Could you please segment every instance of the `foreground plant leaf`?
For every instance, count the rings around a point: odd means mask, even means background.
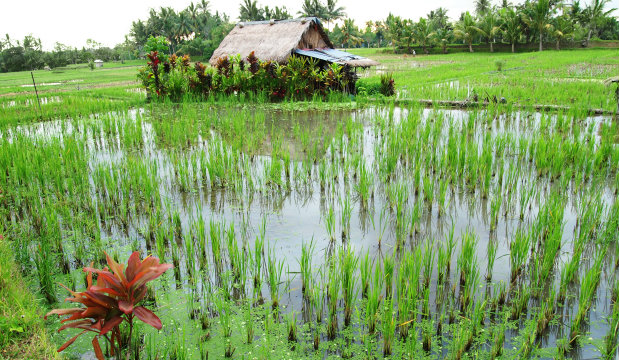
[[[140,261],[139,252],[133,252],[130,257],[126,267],[116,262],[106,253],[106,257],[109,268],[96,269],[91,266],[82,268],[87,274],[87,290],[83,292],[76,292],[60,284],[73,295],[64,300],[81,304],[83,307],[64,309],[54,309],[46,314],[45,318],[51,315],[68,316],[60,322],[64,324],[59,328],[58,332],[71,328],[83,329],[82,331],[70,339],[56,351],[61,352],[74,343],[77,338],[88,331],[95,333],[92,343],[97,359],[103,360],[104,358],[99,341],[99,336],[110,342],[112,356],[122,348],[119,326],[125,321],[132,329],[134,316],[145,323],[150,325],[159,330],[163,327],[161,321],[151,310],[137,305],[147,293],[146,283],[157,278],[173,266],[169,264],[160,264],[159,259],[149,256]],[[93,285],[93,274],[97,274],[96,285]]]

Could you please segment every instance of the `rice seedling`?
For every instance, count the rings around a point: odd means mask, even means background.
[[[338,327],[338,317],[337,319],[339,293],[341,282],[341,277],[338,273],[335,261],[329,265],[328,275],[327,292],[328,310],[329,318],[328,316],[327,335],[330,340],[335,339],[337,333]]]
[[[358,258],[348,249],[346,250],[341,250],[339,254],[339,259],[340,265],[342,294],[344,302],[344,324],[347,328],[350,324],[353,310],[355,307],[355,302],[357,298],[357,278],[355,274],[356,268],[357,270]]]
[[[273,249],[269,249],[268,254],[266,259],[267,263],[268,283],[270,291],[272,306],[274,310],[278,308],[279,304],[279,287],[282,282],[282,277],[284,262],[282,261],[277,261]]]
[[[352,210],[350,198],[347,193],[344,198],[340,199],[341,216],[341,224],[342,232],[341,237],[344,242],[348,236],[350,229],[350,222]]]
[[[393,314],[394,310],[393,304],[393,300],[389,299],[385,299],[383,303],[382,314],[382,324],[383,346],[383,355],[388,356],[392,354],[393,348],[394,335],[396,324],[396,320]]]
[[[304,243],[302,244],[301,257],[299,261],[300,270],[301,274],[302,286],[302,293],[304,296],[308,296],[308,291],[311,287],[310,283],[312,279],[312,265],[311,261],[315,244],[313,240],[308,244]]]
[[[368,250],[365,255],[359,258],[359,264],[360,264],[359,268],[361,279],[361,288],[362,298],[367,298],[371,279],[373,263],[370,259]]]
[[[326,231],[331,242],[334,242],[336,237],[335,232],[335,213],[333,209],[333,206],[330,205],[325,216],[324,220]]]
[[[510,245],[510,252],[511,274],[511,282],[514,283],[522,271],[524,267],[531,245],[531,235],[528,233],[524,233],[519,228],[516,232],[514,240]]]
[[[296,342],[297,340],[297,333],[296,316],[294,312],[290,312],[292,313],[287,314],[285,318],[286,318],[287,329],[288,335],[288,341],[291,342]]]

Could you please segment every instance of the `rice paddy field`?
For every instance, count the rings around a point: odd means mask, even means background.
[[[135,359],[376,359],[615,359],[619,329],[619,201],[619,137],[614,90],[600,81],[619,72],[619,57],[610,49],[505,55],[505,68],[499,73],[489,53],[406,58],[378,53],[386,71],[394,71],[399,99],[466,100],[466,88],[441,84],[456,81],[507,99],[507,103],[462,110],[357,98],[343,103],[301,102],[269,104],[238,102],[233,98],[197,103],[149,103],[134,81],[136,68],[105,68],[108,81],[96,76],[105,70],[67,69],[64,73],[41,75],[41,108],[29,87],[30,73],[0,75],[0,229],[41,311],[61,306],[68,294],[58,283],[83,292],[86,286],[84,266],[103,267],[106,252],[117,261],[126,262],[132,251],[153,255],[175,267],[151,283],[145,302],[163,321],[162,331],[140,323],[126,339],[140,349]],[[81,337],[59,356],[70,359],[92,358],[91,337]],[[62,324],[51,316],[42,325],[50,342],[60,347],[74,333],[56,331]],[[538,112],[526,106],[539,104],[558,105],[566,110]],[[590,109],[604,108],[606,115],[592,115]],[[17,351],[5,357],[33,358]],[[76,89],[75,78],[91,85]],[[562,81],[547,80],[551,71]],[[505,71],[512,65],[525,70]]]

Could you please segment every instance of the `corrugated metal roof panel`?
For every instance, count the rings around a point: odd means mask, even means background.
[[[343,51],[329,48],[322,49],[295,49],[294,53],[304,56],[310,57],[333,63],[342,64],[348,64],[352,66],[360,66],[365,67],[379,64],[374,61],[366,58]]]

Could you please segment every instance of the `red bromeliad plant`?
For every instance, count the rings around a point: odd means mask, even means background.
[[[62,351],[72,344],[81,335],[88,331],[95,333],[92,343],[95,354],[99,360],[104,360],[103,353],[98,339],[103,336],[111,345],[110,355],[120,358],[122,345],[121,341],[120,326],[123,322],[127,322],[129,327],[129,340],[127,355],[131,354],[131,339],[134,316],[159,330],[163,327],[160,319],[152,312],[144,307],[138,305],[145,296],[147,291],[146,283],[157,278],[167,270],[172,268],[172,264],[160,264],[159,259],[150,256],[141,261],[138,252],[134,252],[129,258],[126,269],[124,265],[116,263],[110,256],[106,254],[108,266],[102,270],[89,267],[83,269],[87,274],[87,290],[83,292],[75,292],[61,285],[73,295],[65,300],[82,304],[80,308],[54,309],[45,316],[53,315],[71,315],[60,322],[65,323],[58,331],[70,328],[83,329],[80,333],[76,335],[59,348],[58,352]],[[93,284],[93,273],[97,275],[96,284]]]

